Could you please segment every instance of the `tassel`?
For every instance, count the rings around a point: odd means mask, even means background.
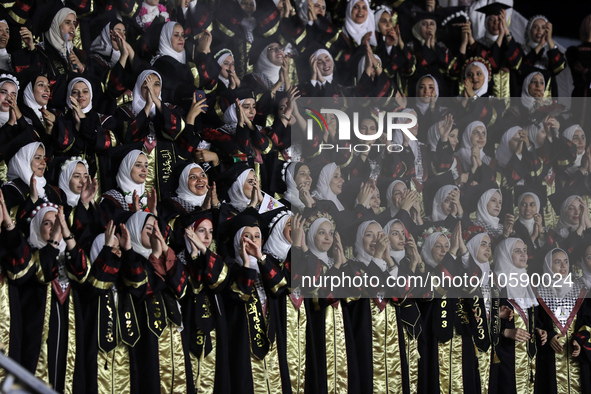
[[[495,353],[493,357],[493,364],[498,364],[500,363],[500,359],[498,357],[496,353]]]

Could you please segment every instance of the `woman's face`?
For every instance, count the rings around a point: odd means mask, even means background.
[[[80,194],[82,190],[84,184],[88,178],[88,172],[85,165],[81,163],[77,163],[69,183],[69,187],[72,192],[76,194]]]
[[[171,45],[174,50],[179,53],[183,51],[185,42],[184,33],[182,26],[178,24],[174,26],[173,32],[171,38]]]
[[[576,130],[572,138],[572,142],[577,146],[577,154],[581,154],[585,151],[586,143],[586,138],[584,133],[582,130],[578,129],[579,130]]]
[[[120,246],[119,237],[121,237],[117,234],[114,238],[113,240],[113,244],[111,250],[112,253],[119,258],[120,258],[122,254]]]
[[[0,111],[5,112],[10,112],[10,103],[16,101],[16,94],[17,90],[15,85],[10,82],[5,82],[0,88]]]
[[[442,200],[441,207],[442,211],[445,215],[449,215],[451,213],[452,207],[452,201],[453,201],[450,194],[449,193],[443,201]]]
[[[339,167],[337,167],[334,172],[330,182],[329,185],[330,189],[335,195],[339,195],[342,191],[342,187],[344,183],[344,180],[341,175],[341,171]]]
[[[583,258],[583,264],[585,264],[588,270],[591,271],[591,245],[585,249],[585,252]]]
[[[57,212],[53,211],[50,211],[45,214],[41,223],[40,230],[41,241],[47,242],[50,238],[52,229],[57,216]]]
[[[284,49],[279,43],[271,43],[267,48],[267,57],[270,62],[276,66],[282,66],[285,58],[285,54]]]
[[[459,142],[459,129],[457,128],[453,128],[455,129],[452,129],[448,137],[448,140],[453,150],[455,150]]]
[[[579,223],[579,216],[581,212],[581,209],[585,209],[582,206],[582,201],[578,198],[576,198],[571,201],[566,211],[566,219],[565,219],[569,224],[574,225],[578,225]]]
[[[156,222],[156,220],[154,216],[150,216],[146,221],[141,233],[140,238],[142,246],[148,249],[151,249],[150,237],[152,236]]]
[[[242,0],[241,2],[240,0],[240,5],[244,12],[250,17],[256,10],[256,4],[254,0]]]
[[[530,32],[531,38],[534,42],[539,43],[541,40],[545,32],[546,21],[543,19],[536,19],[533,23]]]
[[[71,95],[77,100],[83,110],[85,108],[91,103],[91,96],[89,87],[83,82],[78,82],[72,87]]]
[[[113,31],[118,33],[122,36],[125,41],[126,38],[126,31],[125,27],[122,23],[118,23],[113,27]],[[114,34],[111,34],[111,44],[114,50],[120,50],[116,39]]]
[[[31,162],[31,170],[33,171],[34,175],[38,177],[42,177],[46,168],[45,153],[43,147],[39,146],[36,151]]]
[[[9,27],[6,23],[0,23],[0,49],[5,49],[9,40],[10,36],[10,32]]]
[[[509,140],[508,144],[509,148],[512,153],[516,153],[523,135],[527,132],[523,129],[519,131]]]
[[[316,247],[319,251],[323,253],[328,251],[331,247],[333,243],[334,235],[334,229],[330,222],[324,221],[319,227],[314,237],[314,242]]]
[[[50,97],[50,86],[49,82],[47,78],[43,76],[39,76],[34,83],[33,88],[33,92],[35,100],[39,105],[43,106],[47,106],[48,101]]]
[[[567,255],[561,251],[557,251],[552,254],[552,263],[551,265],[552,273],[559,274],[564,278],[566,277],[569,271],[569,261]]]
[[[161,90],[161,82],[159,78],[156,74],[150,74],[151,78],[155,79],[154,86],[154,91],[157,97],[160,96]],[[148,99],[149,91],[148,86],[146,81],[144,80],[141,87],[141,93],[144,100],[147,101]]]
[[[536,140],[537,146],[543,146],[547,136],[547,133],[545,129],[543,128],[541,128],[538,132],[536,136]]]
[[[473,86],[473,90],[475,91],[479,89],[484,85],[486,78],[483,72],[479,66],[475,65],[471,65],[468,72],[468,79],[472,82]]]
[[[487,210],[490,215],[497,218],[500,213],[502,205],[502,198],[499,192],[495,192],[490,199],[487,204]]]
[[[291,235],[291,229],[292,217],[289,217],[283,229],[283,234],[286,240],[290,243],[292,242]]]
[[[315,4],[314,5],[314,12],[315,12],[317,16],[325,16],[326,14],[326,8],[325,1],[323,0],[317,0]]]
[[[392,18],[391,14],[387,12],[383,12],[380,17],[379,21],[378,22],[378,28],[380,32],[383,36],[385,36],[390,32],[394,31],[394,28],[392,22]]]
[[[381,202],[380,194],[378,189],[376,188],[372,194],[370,198],[369,204],[371,209],[375,211],[379,210]]]
[[[333,73],[334,69],[334,63],[330,56],[325,53],[323,53],[317,56],[317,63],[321,73],[323,77],[325,77]]]
[[[363,235],[363,247],[366,253],[372,256],[374,254],[378,237],[379,234],[383,232],[379,224],[375,223],[370,223],[372,224],[368,225]]]
[[[483,149],[486,144],[487,140],[487,136],[486,129],[482,126],[477,126],[472,132],[470,140],[472,145],[478,147],[479,149]]]
[[[491,241],[489,236],[485,235],[481,241],[478,251],[477,258],[478,262],[483,263],[489,261],[489,259],[491,255]]]
[[[402,182],[398,182],[393,188],[392,193],[392,201],[396,202],[403,198],[405,195],[408,189],[406,185]]]
[[[143,154],[139,154],[131,170],[130,175],[131,179],[137,184],[141,184],[145,182],[148,172],[148,164],[147,157]]]
[[[437,240],[433,246],[431,251],[433,259],[438,265],[442,261],[444,257],[449,250],[450,246],[449,247],[449,242],[447,237],[443,235],[440,235]]]
[[[246,197],[250,199],[252,196],[253,189],[254,187],[258,187],[258,180],[254,172],[255,171],[250,171],[243,185],[243,192]]]
[[[255,244],[258,249],[260,249],[262,244],[262,238],[261,233],[259,228],[255,226],[255,227],[246,226],[243,231],[242,235],[242,239],[247,238]]]
[[[213,238],[213,226],[211,220],[207,219],[201,221],[195,230],[196,235],[207,248],[211,245]]]
[[[256,113],[256,103],[254,99],[250,98],[246,99],[245,99],[241,105],[241,108],[245,111],[246,115],[250,121],[253,121],[255,117]]]
[[[500,30],[499,28],[500,22],[500,16],[496,15],[492,15],[486,18],[486,27],[489,33],[493,35],[498,35]]]
[[[538,211],[537,203],[534,197],[530,195],[526,195],[522,200],[519,206],[519,215],[525,219],[529,220],[533,218]]]
[[[351,17],[354,23],[359,24],[361,24],[365,22],[367,18],[368,14],[368,9],[366,3],[363,1],[358,1],[353,7],[352,11],[351,12]]]
[[[523,241],[518,240],[513,247],[512,254],[512,261],[515,267],[522,269],[525,269],[527,266],[527,262],[528,258],[527,253],[527,248]]]
[[[399,222],[395,222],[390,228],[390,231],[388,235],[389,237],[391,249],[395,251],[400,251],[404,250],[404,248],[406,241],[403,225]]]
[[[533,97],[540,98],[544,96],[545,84],[543,76],[538,73],[533,76],[528,85],[528,93]]]
[[[221,71],[220,73],[224,78],[228,79],[229,75],[228,71],[233,72],[234,72],[235,69],[234,58],[232,55],[228,55],[224,60],[222,63],[221,67]]]
[[[362,119],[359,128],[360,133],[364,135],[376,135],[377,133],[377,125],[375,121],[375,120],[370,118],[370,119]],[[375,141],[376,140],[372,140],[366,141],[362,141],[366,144],[371,146]]]
[[[307,165],[302,165],[299,169],[295,177],[295,183],[298,188],[302,190],[309,191],[310,189],[311,184],[312,180],[311,173]]]
[[[76,27],[76,16],[73,14],[68,14],[61,24],[60,29],[62,33],[62,39],[64,38],[63,35],[68,35],[67,40],[68,41],[73,41],[74,36]]]
[[[436,21],[431,19],[425,19],[420,22],[420,31],[421,37],[425,40],[433,36],[435,36],[436,30],[437,28]]]
[[[421,80],[419,84],[417,93],[420,98],[422,102],[429,102],[429,98],[436,97],[436,93],[435,84],[432,78],[426,77]]]
[[[188,177],[188,187],[190,191],[194,194],[198,196],[202,196],[206,194],[208,190],[207,186],[208,184],[208,180],[207,176],[203,170],[199,167],[195,167],[190,170]]]

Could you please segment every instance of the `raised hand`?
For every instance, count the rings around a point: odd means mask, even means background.
[[[36,187],[36,183],[35,174],[33,174],[30,179],[29,190],[30,193],[29,196],[32,202],[35,204],[38,199],[38,195]]]
[[[88,205],[94,200],[94,197],[98,188],[98,181],[89,177],[85,181],[81,190],[80,199],[84,206],[88,209]]]
[[[130,235],[124,223],[121,223],[120,226],[121,235],[119,237],[119,243],[122,250],[128,251],[132,248]]]
[[[46,132],[48,135],[52,135],[52,131],[55,121],[56,118],[54,114],[43,107],[41,109],[42,116],[46,126]]]
[[[21,27],[19,32],[20,32],[21,39],[27,46],[29,50],[33,50],[35,47],[35,45],[31,31],[27,28],[25,27]]]
[[[156,191],[153,187],[152,189],[147,191],[147,205],[149,212],[150,212],[156,216],[157,216],[157,195]]]
[[[448,141],[448,138],[453,126],[453,120],[454,122],[453,115],[451,114],[447,114],[442,121],[438,122],[438,130],[442,141]]]
[[[187,112],[186,121],[187,124],[194,125],[195,119],[202,113],[206,113],[208,106],[206,103],[206,98],[196,102],[196,92],[193,93],[192,103],[188,113]]]
[[[116,227],[111,219],[107,224],[104,234],[105,238],[105,246],[112,247],[114,246],[115,236],[115,231]]]

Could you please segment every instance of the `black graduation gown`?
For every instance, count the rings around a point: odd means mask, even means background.
[[[199,254],[196,259],[192,259],[189,252],[184,250],[181,260],[186,260],[186,266],[190,285],[189,292],[183,301],[182,310],[185,332],[183,333],[187,340],[193,372],[194,385],[197,392],[212,393],[231,393],[230,383],[229,356],[228,338],[230,337],[223,300],[220,293],[225,289],[230,278],[227,266],[221,257],[208,249],[205,254]]]
[[[134,302],[138,296],[145,294],[147,283],[145,271],[132,250],[122,252],[122,259],[117,258],[110,247],[105,246],[91,266],[84,298],[86,345],[86,393],[102,393],[139,392],[138,388],[131,385],[131,367],[129,349],[137,343],[140,335]]]

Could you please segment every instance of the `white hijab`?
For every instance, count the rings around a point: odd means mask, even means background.
[[[333,201],[339,211],[343,211],[344,207],[338,198],[336,194],[332,191],[330,187],[330,183],[335,172],[337,168],[337,164],[333,162],[326,165],[321,170],[315,190],[312,192],[312,196],[320,200],[324,200]]]
[[[369,42],[371,46],[377,46],[377,42],[375,32],[375,24],[374,15],[370,7],[368,0],[349,0],[346,11],[345,18],[345,25],[342,30],[360,46],[363,36],[369,32],[371,32],[371,36]],[[361,1],[364,2],[367,8],[367,18],[362,24],[358,24],[353,21],[351,14],[356,3]]]
[[[372,256],[366,251],[363,245],[363,240],[365,232],[367,228],[370,224],[374,223],[378,225],[382,229],[378,222],[374,220],[370,220],[368,221],[364,221],[357,229],[355,245],[354,246],[355,256],[359,261],[363,263],[367,266],[373,261],[383,272],[387,271],[387,263],[383,259]]]
[[[9,160],[7,178],[10,181],[17,179],[21,179],[25,184],[29,185],[34,172],[31,168],[31,163],[38,148],[42,147],[45,152],[45,146],[40,142],[33,142],[24,146]],[[37,193],[39,198],[43,199],[46,197],[45,186],[47,182],[44,176],[35,176]]]
[[[80,77],[76,77],[69,82],[67,89],[66,102],[68,107],[72,110],[72,106],[70,98],[74,85],[79,82],[83,82],[88,88],[90,93],[90,98],[89,102],[86,107],[81,110],[85,114],[89,112],[92,108],[93,91],[91,83],[87,79]]]
[[[131,106],[132,113],[136,116],[145,108],[146,102],[142,95],[141,88],[146,79],[148,75],[155,74],[159,79],[161,84],[163,83],[161,75],[157,71],[148,69],[143,71],[138,77],[134,86],[133,93],[133,98]],[[155,116],[156,112],[156,106],[153,102],[149,113],[149,117]],[[161,100],[161,91],[158,98]]]
[[[224,112],[223,120],[224,120],[225,125],[230,126],[230,130],[234,130],[234,133],[237,123],[238,123],[236,103],[235,102],[228,106],[228,107]],[[245,100],[246,99],[241,99],[243,100],[239,100],[240,105],[242,105]]]
[[[570,195],[562,204],[560,210],[559,221],[557,225],[557,231],[563,238],[567,238],[571,229],[572,231],[577,230],[578,224],[571,224],[566,221],[567,212],[568,208],[572,201],[578,198],[583,199],[577,195]]]
[[[117,185],[124,192],[125,201],[129,204],[133,204],[133,191],[136,191],[137,196],[140,198],[140,203],[145,197],[145,182],[138,184],[131,177],[131,171],[139,155],[144,155],[147,160],[147,156],[141,151],[136,149],[129,152],[124,158],[119,168],[116,178]]]
[[[227,57],[232,56],[233,58],[233,52],[229,49],[222,49],[213,57],[217,59],[218,66],[222,67],[223,63],[226,59]],[[229,87],[229,79],[226,78],[222,76],[220,71],[218,75],[218,79],[223,82],[226,87]]]
[[[292,213],[288,211],[288,213],[282,216],[273,227],[266,242],[263,247],[263,252],[274,256],[282,262],[285,261],[291,248],[291,242],[288,242],[283,233],[283,231],[290,217],[292,217]]]
[[[391,246],[390,251],[390,255],[396,263],[398,266],[400,262],[405,256],[405,249],[398,251],[394,250]],[[397,219],[391,219],[384,227],[384,231],[388,237],[391,230],[391,227],[396,223],[400,223],[402,226],[404,230],[406,228],[405,227],[401,220]]]
[[[427,78],[431,78],[433,80],[435,89],[436,96],[435,97],[436,101],[439,96],[439,88],[438,83],[436,79],[433,75],[429,74],[427,74],[419,78],[419,79],[416,85],[415,91],[418,97],[418,93],[419,87],[423,79]],[[428,102],[424,102],[417,98],[416,101],[416,106],[422,115],[426,112],[429,107],[430,103]]]
[[[490,78],[489,73],[487,68],[483,63],[478,61],[474,61],[474,62],[469,63],[465,70],[464,77],[464,78],[468,78],[469,69],[474,65],[475,65],[480,68],[480,69],[485,77],[485,80],[482,86],[478,89],[473,92],[479,97],[481,97],[485,94],[486,94],[488,90],[488,86]]]
[[[246,227],[242,227],[235,235],[233,239],[233,243],[235,255],[235,260],[240,266],[244,266],[244,262],[240,254],[240,246],[241,242],[242,234],[245,228]],[[253,269],[258,273],[260,273],[260,270],[258,264],[257,258],[251,255],[248,255],[250,263],[250,268]],[[260,229],[258,228],[260,234]]]
[[[125,225],[127,227],[130,237],[131,244],[133,251],[147,259],[149,259],[150,254],[152,253],[152,249],[144,247],[141,241],[141,234],[147,221],[151,215],[153,218],[154,215],[150,213],[142,211],[138,211],[133,214],[127,221]],[[157,222],[153,225],[157,226],[159,224]]]
[[[518,279],[523,274],[527,275],[527,270],[524,268],[517,268],[512,261],[512,254],[514,246],[521,239],[517,238],[506,238],[495,248],[493,260],[495,263],[494,268],[494,272],[497,277],[501,274],[505,275],[508,278],[515,275]],[[506,287],[507,291],[507,298],[515,300],[524,312],[530,307],[539,305],[532,289],[529,285],[523,286],[520,281],[516,286],[510,285]]]
[[[581,257],[583,261],[581,262],[580,266],[582,270],[582,275],[581,280],[583,281],[584,285],[587,290],[591,289],[591,272],[587,267],[585,260],[586,258],[585,253],[581,256]],[[586,247],[584,251],[582,252],[586,251],[587,247]]]
[[[582,127],[578,124],[574,124],[563,131],[563,136],[572,142],[572,140],[576,131],[579,130],[583,131]],[[576,167],[580,167],[582,158],[585,153],[584,151],[583,153],[579,154],[577,153],[576,159],[574,165]]]
[[[316,256],[320,260],[329,268],[334,264],[334,261],[329,257],[327,252],[321,252],[316,246],[314,240],[316,234],[320,226],[325,222],[330,222],[330,220],[326,218],[317,218],[311,225],[306,236],[306,242],[310,252]]]
[[[509,141],[523,128],[519,126],[514,126],[507,130],[503,135],[500,143],[497,149],[496,154],[496,158],[500,166],[504,167],[508,164],[512,157],[513,153],[510,149],[509,145]]]
[[[273,44],[268,44],[259,55],[257,62],[254,67],[254,72],[257,73],[262,74],[272,83],[270,84],[275,84],[279,79],[279,71],[281,68],[281,66],[277,66],[270,61],[268,57],[268,47]],[[268,85],[267,88],[271,88]]]
[[[425,263],[429,265],[430,267],[434,268],[439,264],[435,262],[432,253],[432,249],[440,236],[444,236],[450,245],[449,239],[443,233],[439,232],[434,232],[427,237],[422,248],[420,253]]]
[[[66,167],[62,169],[60,174],[58,183],[61,190],[65,193],[67,198],[67,202],[69,206],[73,207],[77,206],[81,195],[74,192],[70,189],[69,184],[78,163],[80,163],[84,165],[86,169],[87,173],[89,173],[89,168],[86,160],[72,160]]]
[[[100,254],[102,250],[105,245],[105,237],[104,233],[100,233],[94,240],[91,247],[90,254],[90,263],[93,264]]]
[[[239,211],[243,211],[249,204],[251,200],[244,194],[243,188],[248,176],[252,170],[253,173],[255,171],[249,168],[243,171],[233,183],[231,187],[228,192],[228,195],[230,199],[230,204]]]
[[[160,57],[165,56],[169,56],[171,57],[180,63],[185,64],[186,62],[186,57],[185,50],[178,52],[172,47],[171,40],[174,30],[175,26],[180,24],[171,20],[170,22],[166,22],[162,28],[159,39],[159,43],[158,52],[156,56],[151,63],[152,64]]]
[[[4,112],[0,111],[0,127],[7,123],[10,117],[10,108],[8,111]],[[18,86],[11,80],[13,79],[6,79],[1,82],[0,83],[0,89],[4,84],[8,83],[12,83],[15,86],[18,97]]]
[[[295,182],[295,176],[298,175],[294,173],[297,166],[297,162],[291,162],[288,166],[286,170],[285,178],[286,186],[286,191],[283,197],[292,204],[291,205],[301,211],[305,208],[304,204],[300,199],[299,195],[299,191]]]
[[[188,180],[191,169],[198,168],[205,172],[202,167],[195,163],[189,163],[183,170],[179,178],[179,185],[176,190],[177,196],[183,200],[191,204],[191,205],[201,207],[207,195],[207,192],[202,196],[198,196],[191,191],[188,186]]]
[[[313,53],[314,59],[317,59],[318,56],[322,54],[329,56],[333,64],[333,72],[327,76],[323,76],[323,77],[327,83],[332,83],[334,75],[334,67],[335,67],[334,63],[334,59],[330,53],[326,49],[322,48],[317,50]]]
[[[526,44],[524,50],[526,54],[533,49],[534,49],[539,45],[534,40],[531,33],[531,29],[535,21],[542,19],[546,23],[550,22],[545,16],[541,15],[535,15],[529,19],[527,24],[526,29],[524,36],[526,37]],[[546,43],[543,48],[543,50],[548,50],[548,44]]]
[[[389,207],[391,216],[393,217],[397,214],[399,210],[396,206],[392,196],[393,191],[396,184],[401,183],[405,185],[406,187],[406,185],[403,181],[399,180],[395,180],[388,186],[386,198],[387,202],[387,207],[388,209]]]
[[[471,168],[471,152],[472,146],[471,137],[473,132],[476,127],[481,126],[484,128],[487,134],[486,127],[483,122],[479,121],[474,121],[469,124],[464,131],[462,138],[461,148],[458,150],[457,155],[460,158],[463,168]],[[483,149],[481,147],[480,152],[480,158],[483,164],[490,164],[491,159],[485,154]]]
[[[544,84],[546,83],[545,79],[542,73],[536,71],[527,75],[523,82],[522,86],[521,97],[521,102],[524,107],[531,111],[533,110],[538,99],[530,95],[528,88],[531,81],[535,75],[539,74],[544,80]]]
[[[422,161],[423,160],[419,160],[420,156],[419,155],[420,145],[419,147],[420,142],[417,140],[408,140],[408,146],[410,147],[415,159],[414,165],[415,163],[416,179],[422,181],[423,174]],[[403,135],[401,129],[395,129],[393,137],[393,143],[396,144],[403,145]],[[415,110],[411,108],[406,108],[398,112],[405,113],[413,113],[416,118],[417,114]],[[406,122],[406,118],[400,118],[396,123],[402,124]]]
[[[69,8],[66,7],[61,9],[57,12],[53,18],[50,28],[45,34],[45,40],[52,46],[61,54],[63,58],[67,59],[67,53],[72,47],[72,41],[64,41],[64,33],[61,31],[60,26],[69,14],[73,14],[76,18],[76,12]]]
[[[442,204],[447,197],[453,190],[457,190],[459,193],[459,188],[454,185],[443,185],[437,192],[433,200],[432,211],[432,220],[433,222],[445,220],[449,216],[442,211]]]
[[[43,221],[45,215],[49,212],[54,212],[58,213],[58,209],[52,206],[45,206],[38,211],[35,215],[31,221],[29,226],[30,232],[29,237],[27,241],[30,246],[36,249],[41,249],[47,245],[47,242],[43,241],[40,232],[41,225]],[[65,252],[66,244],[62,237],[58,246],[59,251],[61,256]],[[55,220],[58,220],[57,216]]]
[[[518,206],[521,206],[521,204],[523,200],[526,196],[531,196],[534,198],[537,208],[537,212],[539,213],[541,208],[540,203],[539,197],[534,193],[530,192],[526,192],[521,194],[518,198]],[[533,232],[535,223],[533,216],[531,219],[526,219],[520,216],[518,219],[526,228],[527,229],[530,236]]]
[[[466,243],[466,247],[470,255],[481,270],[484,280],[483,285],[487,285],[489,281],[490,265],[489,261],[482,262],[477,259],[477,257],[481,243],[484,237],[489,235],[486,233],[481,233],[476,235]]]
[[[2,48],[4,49],[0,49],[0,69],[12,72],[13,70],[11,63],[11,55],[8,53],[6,48]],[[4,23],[7,27],[8,29],[10,28],[6,20],[2,19],[0,23]]]
[[[109,67],[109,68],[113,68],[119,60],[121,56],[120,50],[115,50],[112,44],[111,35],[110,33],[111,29],[111,22],[108,22],[101,31],[101,32],[94,40],[91,45],[90,49],[91,53],[96,53],[102,56],[106,61]],[[118,20],[113,27],[117,24],[124,23]]]
[[[551,286],[543,286],[548,288],[558,298],[563,298],[572,288],[572,281],[565,282],[567,278],[562,278],[558,280],[553,279]],[[552,270],[552,257],[554,253],[559,252],[563,252],[566,256],[569,263],[569,270],[570,268],[570,262],[569,255],[562,249],[558,248],[554,248],[547,253],[545,257],[544,264],[544,274],[546,274],[550,277],[554,278],[554,274]]]
[[[484,223],[493,228],[498,228],[500,219],[489,214],[487,209],[487,205],[494,194],[498,192],[502,199],[502,195],[499,189],[489,189],[481,196],[479,200],[477,205],[476,220]]]
[[[29,83],[27,85],[25,89],[23,98],[26,105],[27,106],[32,109],[42,123],[44,123],[43,115],[41,111],[42,105],[38,104],[34,96],[33,88],[37,80],[40,76],[39,76]]]

